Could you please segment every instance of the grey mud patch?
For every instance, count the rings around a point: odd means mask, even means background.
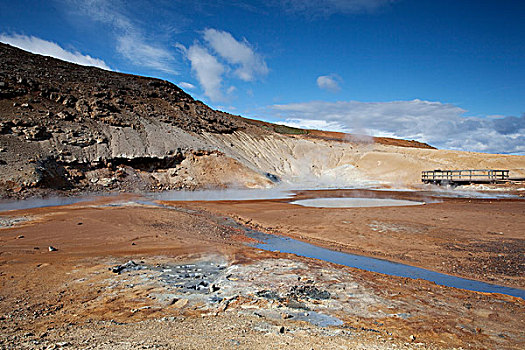
[[[353,280],[351,276],[343,269],[325,268],[287,259],[267,259],[248,264],[231,264],[220,256],[208,256],[201,259],[190,260],[183,263],[172,263],[130,262],[112,267],[114,272],[110,289],[146,287],[153,290],[148,295],[150,304],[141,308],[152,308],[175,307],[182,310],[198,308],[204,315],[216,315],[223,312],[233,312],[257,317],[266,322],[293,324],[297,326],[304,322],[320,327],[344,327],[343,318],[352,315],[369,318],[398,317],[381,311],[369,311],[368,304],[382,305],[378,309],[396,308],[395,302],[385,300]]]
[[[21,217],[1,216],[0,217],[0,229],[14,227],[22,223],[30,221],[34,218],[26,216]]]

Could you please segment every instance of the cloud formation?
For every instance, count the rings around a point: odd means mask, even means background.
[[[230,64],[237,67],[234,72],[238,78],[244,81],[251,81],[255,80],[257,76],[265,76],[268,72],[268,68],[264,60],[260,55],[256,53],[246,39],[242,41],[237,41],[230,33],[223,31],[219,31],[215,29],[206,29],[204,32],[204,39],[214,51],[218,54]]]
[[[271,106],[272,113],[283,120],[278,122],[296,126],[305,126],[326,125],[333,130],[367,135],[419,140],[440,148],[481,152],[525,154],[525,115],[518,117],[513,116],[505,117],[496,116],[483,118],[479,117],[465,116],[466,111],[458,106],[437,102],[417,100],[409,101],[377,102],[325,102],[317,101],[302,103],[284,104]]]
[[[213,101],[220,101],[224,99],[224,96],[222,92],[222,76],[226,69],[208,50],[197,43],[187,48],[179,44],[177,46],[185,56],[191,62],[191,68],[204,91],[204,94],[209,97]]]
[[[329,16],[338,13],[346,14],[367,13],[373,12],[396,1],[394,0],[281,0],[280,3],[287,11],[302,14],[310,17]]]
[[[195,89],[195,85],[192,84],[187,82],[179,82],[178,85],[180,87],[183,89],[187,89],[190,90]]]
[[[331,75],[319,76],[316,80],[317,86],[321,89],[326,90],[333,93],[339,92],[341,88],[340,89],[339,83],[342,79],[338,76],[333,74]]]
[[[204,91],[204,94],[214,102],[223,101],[236,90],[235,86],[229,86],[225,92],[223,81],[226,77],[232,76],[243,81],[249,82],[268,74],[268,68],[263,58],[255,51],[247,40],[239,41],[234,38],[230,33],[213,29],[206,29],[203,33],[203,43],[196,41],[191,46],[187,47],[179,43],[176,46],[190,62],[192,70]]]
[[[147,67],[159,71],[171,74],[177,74],[173,67],[174,63],[174,59],[169,50],[158,44],[152,44],[152,40],[148,40],[143,33],[139,25],[133,21],[118,9],[126,7],[118,1],[92,0],[67,0],[74,12],[82,15],[86,15],[94,21],[110,26],[115,37],[115,50],[135,66]]]
[[[38,38],[33,36],[29,36],[18,34],[0,34],[0,42],[6,43],[24,50],[34,53],[52,57],[67,61],[81,65],[98,67],[107,70],[111,70],[109,66],[102,60],[97,58],[94,58],[88,55],[84,55],[77,51],[68,51],[64,49],[56,43]]]
[[[333,121],[319,120],[311,119],[313,120],[288,118],[284,121],[277,122],[280,124],[286,125],[292,127],[304,129],[323,130],[327,130],[341,132],[349,132],[348,128],[338,122]]]

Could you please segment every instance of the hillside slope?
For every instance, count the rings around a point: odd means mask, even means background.
[[[263,175],[256,173],[231,159],[225,159],[221,151],[209,146],[202,137],[202,133],[229,134],[241,129],[252,134],[267,132],[226,113],[213,110],[169,82],[107,71],[92,67],[86,67],[26,52],[0,43],[0,163],[2,167],[1,183],[4,195],[30,188],[74,189],[103,190],[114,188],[129,190],[151,190],[163,188],[194,188],[210,183],[229,185],[232,178],[220,170],[221,166],[241,174],[239,185],[267,185],[270,181]],[[170,182],[155,178],[169,172]],[[209,178],[197,179],[204,171]]]
[[[353,186],[373,183],[418,184],[421,170],[440,168],[509,168],[513,176],[525,176],[525,157],[493,155],[437,150],[421,142],[378,138],[362,139],[339,133],[296,129],[247,119],[211,109],[170,82],[81,66],[48,57],[33,54],[0,43],[0,197],[24,196],[58,190],[73,191],[152,191],[172,189],[193,189],[211,187],[269,187],[280,181],[301,187],[336,186]]]

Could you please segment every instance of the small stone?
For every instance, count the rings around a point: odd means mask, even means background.
[[[57,114],[56,116],[60,119],[67,121],[72,121],[74,118],[74,116],[70,113],[67,111],[62,111],[58,113]]]
[[[177,301],[173,303],[173,306],[176,308],[180,308],[178,309],[182,308],[187,305],[188,301],[187,299],[181,299],[177,300]]]
[[[416,336],[414,335],[410,335],[409,339],[412,341],[415,341],[416,340]]]
[[[279,331],[280,334],[284,334],[285,332],[285,327],[283,326],[281,326],[279,330]]]
[[[221,288],[214,284],[211,284],[209,287],[210,294],[211,293],[218,291]]]
[[[26,236],[22,235],[20,235],[16,237],[18,238],[16,239],[22,239]]]
[[[49,246],[48,249],[50,252],[57,251],[58,251],[58,249],[52,246]]]

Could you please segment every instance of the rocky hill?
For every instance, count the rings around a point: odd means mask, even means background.
[[[298,129],[248,119],[215,110],[194,99],[172,83],[162,80],[106,71],[98,68],[81,66],[48,57],[37,55],[0,43],[0,197],[20,197],[51,192],[150,191],[215,187],[269,187],[280,181],[302,186],[350,186],[369,183],[418,183],[420,171],[437,168],[494,167],[518,170],[516,175],[525,174],[525,157],[475,154],[463,152],[440,151],[420,142],[380,138],[361,138],[339,133]]]
[[[200,137],[203,133],[229,134],[242,129],[252,134],[265,133],[265,131],[229,114],[213,110],[190,96],[170,82],[107,71],[98,68],[81,66],[48,57],[37,55],[0,43],[0,145],[1,187],[4,196],[33,188],[70,189],[78,188],[93,190],[112,188],[151,190],[162,188],[184,188],[186,184],[175,180],[168,184],[150,175],[153,171],[174,169],[187,159],[190,164],[198,160],[208,163],[223,155],[220,151],[210,146]],[[202,185],[198,182],[186,185],[191,188]]]

